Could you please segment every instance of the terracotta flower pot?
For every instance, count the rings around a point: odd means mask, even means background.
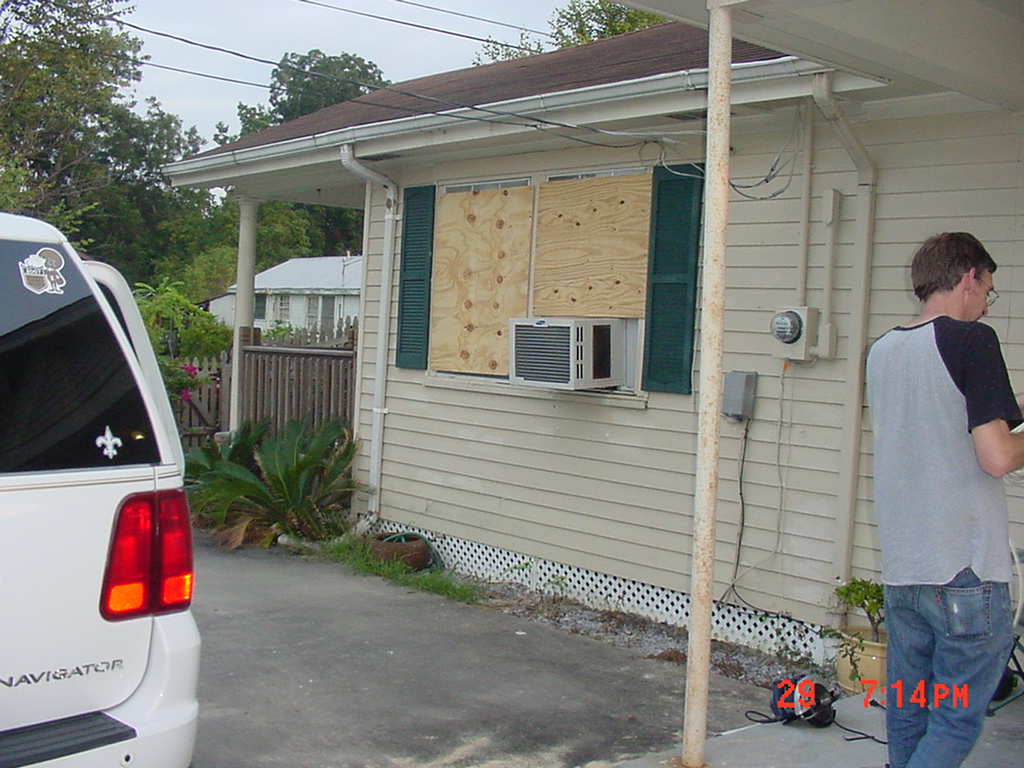
[[[836,676],[840,686],[847,694],[854,695],[860,694],[870,688],[862,682],[871,680],[879,688],[886,686],[886,638],[883,631],[880,635],[880,642],[870,641],[870,629],[846,627],[841,629],[841,645],[836,662]],[[854,669],[860,674],[857,682],[853,680]]]
[[[386,562],[398,561],[404,563],[413,570],[422,570],[429,566],[432,558],[430,544],[424,539],[415,534],[403,533],[379,533],[370,538],[369,552],[372,558]]]

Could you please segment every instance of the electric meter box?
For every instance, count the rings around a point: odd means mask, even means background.
[[[790,307],[778,309],[771,319],[770,329],[773,339],[772,356],[799,362],[808,362],[813,359],[813,352],[817,339],[819,310],[814,307]]]

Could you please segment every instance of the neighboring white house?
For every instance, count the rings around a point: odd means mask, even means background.
[[[336,328],[340,320],[358,317],[363,271],[363,257],[358,255],[296,258],[291,259],[257,274],[255,284],[254,325],[264,330],[280,326],[309,329],[325,327]],[[235,304],[236,286],[231,284],[227,292],[209,301],[209,310],[228,325],[233,325]]]
[[[669,24],[574,48],[410,81],[325,109],[168,167],[173,184],[233,187],[242,198],[321,202],[364,209],[366,269],[356,426],[365,446],[357,468],[369,491],[358,498],[361,513],[433,534],[447,563],[486,577],[519,579],[595,603],[686,623],[691,578],[700,362],[699,271],[708,76],[706,32]],[[722,417],[714,625],[717,636],[817,654],[815,626],[836,624],[833,587],[853,575],[876,576],[879,564],[872,498],[871,436],[863,396],[864,351],[874,338],[917,312],[906,267],[917,243],[940,230],[974,231],[1001,264],[995,280],[1002,298],[986,321],[998,329],[1015,386],[1024,386],[1024,6],[999,0],[942,2],[943,14],[924,13],[931,2],[890,2],[881,21],[877,2],[804,0],[798,3],[737,2],[737,27],[779,38],[778,52],[739,41],[734,45],[731,182],[725,300],[724,370],[757,374],[750,419]],[[621,329],[588,344],[587,351],[622,360],[622,382],[612,388],[575,391],[514,376],[509,321],[527,317],[616,319]],[[770,332],[779,309],[794,309],[811,321],[798,345],[783,345]],[[1011,488],[1012,535],[1024,546],[1024,493]],[[660,11],[700,14],[706,0],[651,0]]]

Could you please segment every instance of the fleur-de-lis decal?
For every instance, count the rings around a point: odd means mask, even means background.
[[[122,446],[122,441],[119,437],[114,436],[109,426],[107,426],[105,432],[102,436],[96,438],[95,442],[97,446],[103,448],[103,455],[110,459],[116,457],[118,448]]]

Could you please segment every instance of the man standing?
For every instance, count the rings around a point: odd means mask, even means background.
[[[1001,476],[1024,465],[1024,436],[1010,433],[1022,420],[1021,404],[1013,394],[996,333],[980,320],[997,297],[992,278],[997,266],[982,244],[967,232],[935,235],[920,246],[911,263],[911,281],[923,310],[913,323],[891,330],[875,342],[868,355],[867,382],[874,437],[874,492],[881,548],[888,646],[886,714],[890,768],[954,768],[961,765],[980,734],[985,713],[1010,654],[1013,639],[1008,587],[1011,575],[1006,496]]]

